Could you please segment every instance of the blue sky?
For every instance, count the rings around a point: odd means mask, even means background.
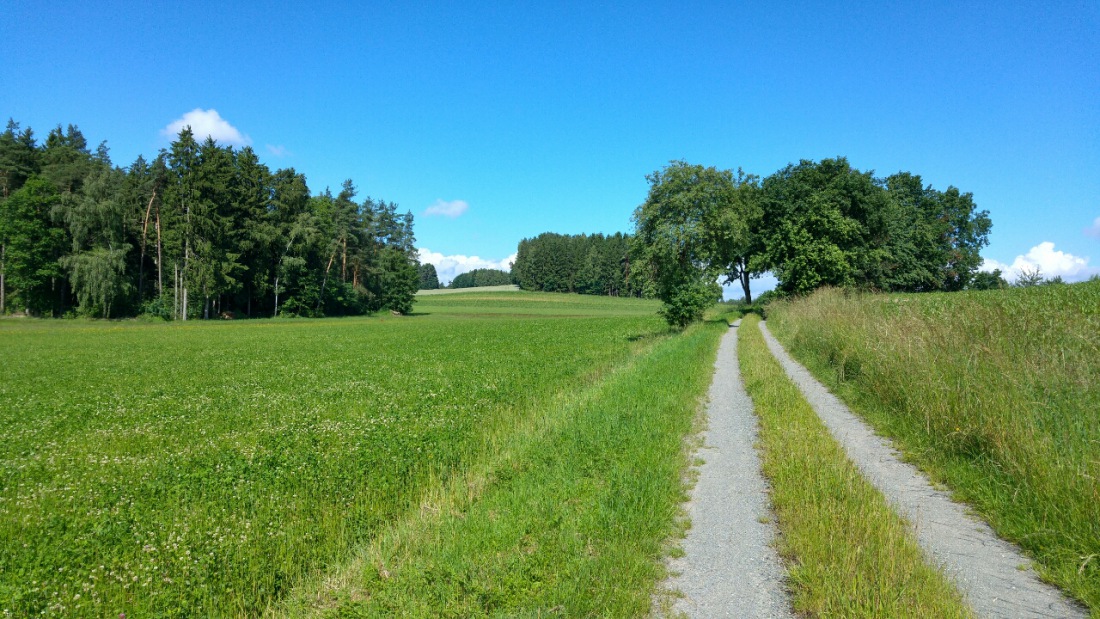
[[[1100,271],[1100,2],[1000,3],[915,3],[909,7],[869,3],[571,3],[271,3],[264,7],[244,2],[41,3],[8,0],[0,25],[0,57],[5,59],[0,114],[32,127],[41,139],[57,123],[78,125],[93,144],[105,138],[119,166],[168,145],[165,129],[189,113],[224,142],[251,144],[271,168],[296,167],[316,192],[352,177],[363,195],[394,201],[415,214],[418,245],[449,273],[507,261],[520,239],[546,231],[568,233],[629,231],[631,212],[647,195],[645,175],[676,159],[767,175],[794,161],[846,155],[854,166],[883,175],[906,169],[941,190],[952,184],[971,193],[995,223],[984,257],[1002,267],[1040,265],[1045,273],[1077,280]]]

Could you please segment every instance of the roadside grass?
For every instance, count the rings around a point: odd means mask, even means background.
[[[653,311],[639,311],[636,300],[618,299],[587,311],[588,300],[575,297],[582,308],[558,298],[553,302],[566,317],[455,316],[439,305],[424,316],[151,324],[133,322],[3,321],[0,335],[0,616],[258,616],[314,575],[341,563],[438,485],[460,475],[492,447],[486,437],[507,431],[562,393],[580,391],[669,331]],[[528,314],[527,296],[511,294],[497,305],[502,314]]]
[[[1034,560],[1037,573],[1085,603],[1100,618],[1100,280],[1078,284],[964,293],[909,295],[847,295],[840,291],[823,291],[795,302],[772,304],[768,323],[790,352],[880,432],[892,438],[908,457],[988,520],[998,534],[1020,545]]]
[[[797,612],[812,616],[861,617],[967,617],[971,614],[958,590],[935,568],[928,566],[907,525],[889,506],[885,498],[863,478],[771,354],[759,330],[759,317],[750,314],[744,318],[739,329],[738,353],[745,384],[759,418],[762,468],[771,485],[771,499],[781,533],[777,546],[787,565],[793,606]]]
[[[678,526],[677,517],[686,493],[681,475],[688,457],[684,444],[708,385],[720,335],[727,329],[724,322],[713,322],[647,342],[643,353],[624,361],[601,380],[580,391],[561,394],[513,431],[495,434],[483,460],[446,485],[364,547],[350,563],[296,592],[281,613],[289,616],[362,617],[596,616],[631,617],[648,615],[659,582],[667,575],[661,558]]]

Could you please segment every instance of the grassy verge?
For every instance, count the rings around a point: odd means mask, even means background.
[[[738,353],[743,377],[761,423],[762,466],[772,486],[772,500],[781,533],[779,550],[787,561],[795,610],[814,616],[870,617],[967,617],[969,612],[957,590],[937,570],[928,566],[903,520],[892,511],[883,496],[864,480],[766,347],[758,328],[759,318],[749,314],[740,325]]]
[[[1100,605],[1100,379],[1100,280],[1081,284],[954,294],[849,296],[837,291],[820,292],[809,298],[772,307],[769,324],[792,353],[880,432],[894,439],[907,456],[986,518],[1000,535],[1021,545],[1035,560],[1038,573],[1086,603],[1098,617]]]
[[[683,440],[709,383],[717,343],[726,324],[712,323],[648,343],[648,351],[625,363],[590,388],[551,400],[518,430],[495,436],[488,458],[426,499],[420,508],[376,538],[354,561],[300,591],[282,611],[294,617],[310,612],[323,616],[356,617],[591,616],[634,617],[648,614],[658,582],[666,575],[661,559],[663,545],[674,532],[684,489],[681,474],[686,462]]]

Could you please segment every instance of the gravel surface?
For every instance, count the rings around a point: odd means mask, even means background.
[[[760,328],[772,352],[865,477],[883,493],[898,511],[914,525],[919,545],[959,586],[979,617],[1087,617],[1086,611],[1067,598],[1055,587],[1042,583],[1031,569],[1018,569],[1031,563],[1015,546],[998,538],[987,524],[967,514],[964,506],[951,500],[948,494],[934,489],[923,474],[912,465],[902,462],[888,441],[878,436],[820,383],[802,366],[792,359],[761,322]]]
[[[758,424],[751,402],[742,385],[737,358],[737,322],[721,340],[709,394],[708,423],[703,446],[696,455],[706,461],[698,470],[699,476],[687,507],[692,525],[682,545],[685,554],[682,558],[670,560],[670,569],[680,574],[668,583],[669,589],[678,589],[685,596],[676,600],[673,610],[691,617],[709,618],[732,617],[792,618],[783,584],[785,572],[771,543],[775,535],[773,519],[767,504],[767,488],[754,446]]]

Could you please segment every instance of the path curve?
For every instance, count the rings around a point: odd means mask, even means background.
[[[742,384],[737,357],[737,321],[721,340],[709,394],[708,423],[703,446],[696,454],[706,461],[698,469],[699,476],[687,507],[692,525],[682,545],[685,554],[682,558],[670,560],[670,568],[679,575],[669,580],[669,588],[678,589],[685,596],[676,600],[673,611],[700,618],[741,617],[781,618],[792,617],[789,601],[783,586],[785,574],[772,543],[775,535],[774,521],[767,504],[767,488],[755,448],[758,424],[751,401]]]
[[[1017,547],[999,538],[987,524],[967,514],[963,505],[953,502],[947,493],[934,489],[923,474],[912,465],[902,462],[888,441],[878,436],[820,383],[801,365],[792,359],[762,322],[758,324],[771,351],[840,444],[863,474],[915,528],[918,542],[926,554],[955,581],[978,616],[999,618],[1046,617],[1066,618],[1087,617],[1087,612],[1055,588],[1040,581],[1032,570],[1020,570],[1019,566],[1032,564]]]

